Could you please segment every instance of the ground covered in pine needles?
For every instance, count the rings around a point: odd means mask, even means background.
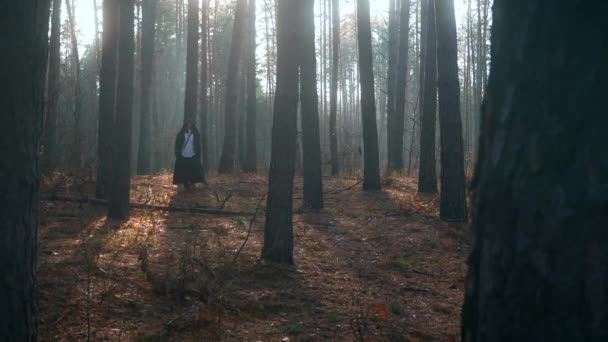
[[[324,178],[326,209],[320,212],[300,211],[302,179],[296,178],[294,227],[296,267],[284,267],[260,261],[263,233],[266,178],[259,176],[218,176],[210,178],[211,185],[188,192],[172,187],[170,174],[133,178],[132,201],[157,207],[145,209],[134,209],[129,222],[112,222],[105,219],[106,208],[101,204],[43,200],[41,206],[40,243],[38,273],[39,336],[40,340],[161,341],[456,341],[458,336],[465,272],[465,257],[468,249],[467,226],[446,224],[438,219],[437,198],[416,196],[416,182],[407,178],[385,178],[383,192],[363,193],[356,178]],[[85,179],[55,175],[44,180],[43,192],[83,199],[92,195],[93,185]],[[176,208],[220,209],[228,214],[211,215],[174,210]]]

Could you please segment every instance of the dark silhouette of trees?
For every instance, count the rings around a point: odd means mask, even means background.
[[[198,1],[188,1],[188,8],[187,30],[188,34],[187,38],[186,67],[186,84],[184,102],[184,119],[189,120],[196,121],[198,100],[198,78],[199,48],[198,44],[199,32],[199,16]]]
[[[387,174],[399,170],[395,168],[397,162],[394,153],[394,149],[391,149],[394,139],[395,129],[390,127],[392,123],[394,125],[396,112],[395,111],[396,90],[397,80],[397,65],[399,57],[399,27],[398,23],[399,17],[397,14],[396,3],[397,0],[389,0],[388,42],[387,81],[386,111],[387,127]]]
[[[462,341],[608,341],[607,283],[608,245],[605,232],[608,225],[608,166],[606,156],[608,145],[605,135],[608,125],[606,91],[608,76],[606,31],[598,28],[608,7],[606,3],[495,0],[492,34],[491,69],[483,111],[479,155],[473,186],[475,192],[473,218],[474,243],[469,261],[462,329]]]
[[[201,24],[200,33],[201,37],[200,60],[200,80],[199,103],[199,128],[201,144],[201,150],[204,172],[209,168],[209,144],[208,113],[209,100],[207,92],[208,88],[208,27],[208,0],[202,0],[201,7]]]
[[[457,40],[454,4],[454,0],[435,1],[437,37],[437,51],[439,108],[440,128],[441,158],[440,216],[443,220],[454,221],[467,221],[464,164],[464,152],[460,106],[460,90],[458,72]]]
[[[360,76],[359,80],[361,88],[361,109],[363,136],[364,171],[363,190],[381,190],[381,185],[379,171],[378,134],[376,120],[376,110],[373,69],[373,61],[371,41],[370,13],[369,0],[357,0],[357,22],[358,32],[357,36],[359,48],[359,72]]]
[[[114,125],[116,113],[115,109],[116,99],[116,87],[118,60],[117,61],[118,45],[118,34],[119,4],[119,0],[104,0],[103,5],[103,21],[102,58],[100,72],[99,113],[98,136],[98,169],[96,187],[96,198],[106,199],[109,195],[109,190],[112,179],[112,162],[113,158],[112,149],[112,132]]]
[[[157,0],[142,0],[142,26],[141,63],[140,92],[141,90],[140,121],[139,150],[138,156],[137,173],[141,175],[149,174],[152,170],[152,164],[151,160],[152,154],[152,111],[151,113],[152,76],[154,72],[155,36],[155,28]]]
[[[37,238],[39,187],[38,152],[44,109],[44,88],[48,41],[48,27],[50,0],[23,0],[2,6],[0,13],[0,39],[2,46],[0,57],[0,77],[2,81],[0,87],[0,108],[2,108],[2,125],[0,125],[0,144],[2,151],[0,162],[0,228],[2,235],[0,242],[0,269],[2,273],[0,280],[0,338],[9,341],[33,341],[37,340],[35,295],[37,247]]]
[[[239,61],[241,57],[241,51],[243,43],[244,29],[244,23],[247,10],[247,4],[245,0],[237,0],[235,18],[234,22],[227,74],[225,104],[225,129],[223,147],[218,170],[222,174],[233,173],[237,139],[237,95],[239,88],[238,84],[239,74]]]
[[[423,44],[424,53],[422,57],[423,72],[422,79],[421,96],[422,100],[421,109],[420,159],[418,181],[418,191],[422,193],[437,193],[436,158],[435,154],[436,138],[437,98],[437,46],[435,12],[435,0],[423,0],[422,14],[424,26],[422,35],[424,39]]]
[[[248,41],[247,64],[247,106],[246,137],[247,141],[246,148],[246,156],[244,166],[246,172],[257,172],[257,98],[256,61],[256,0],[249,0],[248,27]]]
[[[120,0],[119,11],[119,25],[120,29],[118,43],[118,59],[119,69],[116,93],[116,117],[113,129],[112,152],[113,161],[112,165],[113,171],[112,184],[110,195],[108,217],[115,219],[128,219],[130,208],[129,200],[130,188],[131,143],[134,73],[134,0]]]
[[[272,135],[272,150],[269,177],[269,185],[262,257],[267,260],[280,263],[293,264],[293,225],[292,221],[293,207],[293,182],[295,166],[295,157],[297,126],[298,80],[298,41],[299,29],[298,25],[294,25],[299,19],[300,0],[284,0],[277,3],[277,68],[276,91]]]
[[[340,64],[339,66],[340,34],[341,29],[340,22],[340,17],[339,0],[332,0],[332,41],[333,45],[332,52],[332,70],[330,96],[329,138],[330,146],[331,170],[332,176],[337,176],[340,172],[338,149],[337,117],[338,99],[338,81]]]

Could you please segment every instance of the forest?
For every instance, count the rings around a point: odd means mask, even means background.
[[[608,141],[604,136],[608,122],[608,29],[603,24],[608,2],[576,0],[21,0],[0,5],[0,287],[0,341],[597,341],[608,341]]]

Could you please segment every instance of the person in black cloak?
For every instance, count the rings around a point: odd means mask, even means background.
[[[175,152],[176,160],[173,178],[173,184],[177,185],[182,184],[189,191],[195,183],[203,183],[207,185],[206,177],[201,164],[200,143],[200,135],[192,120],[187,119],[182,128],[177,134],[175,142]]]

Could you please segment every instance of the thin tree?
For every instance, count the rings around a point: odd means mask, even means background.
[[[115,111],[116,95],[118,37],[119,0],[104,0],[103,5],[103,26],[102,57],[100,73],[99,112],[98,137],[98,169],[96,187],[96,198],[106,199],[109,195],[109,190],[112,179],[112,162],[113,158],[111,145],[113,140],[112,136],[116,113]]]
[[[61,15],[61,0],[53,0],[52,11],[51,31],[49,49],[46,113],[45,121],[44,140],[45,158],[44,169],[47,171],[53,171],[57,166],[59,156],[57,149],[57,121],[59,113],[59,95],[60,57]]]
[[[109,206],[108,217],[114,219],[128,219],[130,208],[129,199],[130,187],[131,142],[134,74],[134,0],[120,0],[119,9],[120,13],[119,20],[118,61],[119,69],[117,85],[116,110],[116,117],[115,124],[112,129],[113,133],[112,149],[113,159],[113,170],[112,185]]]
[[[200,80],[199,103],[199,126],[201,145],[201,151],[203,163],[203,167],[205,171],[208,169],[209,155],[209,140],[208,136],[209,132],[208,127],[208,66],[208,41],[207,37],[208,33],[208,0],[202,0],[201,7],[201,25],[200,30],[201,38],[200,61]]]
[[[235,17],[232,34],[232,38],[227,72],[225,104],[225,131],[224,135],[223,148],[218,169],[219,173],[224,174],[233,173],[235,157],[238,130],[237,125],[237,101],[236,101],[238,89],[239,63],[241,56],[241,48],[243,44],[244,28],[244,23],[247,10],[247,5],[246,0],[237,0],[236,7]]]
[[[257,172],[257,98],[256,61],[256,0],[249,0],[248,27],[248,42],[247,65],[247,104],[246,137],[247,141],[246,148],[246,155],[244,167],[244,171],[249,172]]]
[[[330,102],[329,133],[331,168],[332,175],[335,176],[339,175],[340,171],[338,145],[337,121],[338,99],[338,81],[340,64],[339,62],[340,52],[340,30],[341,32],[340,17],[339,0],[332,0],[332,41],[333,45],[332,50],[332,68]]]
[[[376,119],[376,110],[373,69],[373,61],[371,41],[370,8],[368,0],[357,0],[357,36],[359,48],[359,81],[361,88],[361,100],[360,98],[363,135],[364,171],[363,190],[380,190],[381,186],[379,170],[379,162],[378,137]]]
[[[2,108],[2,125],[0,125],[0,146],[2,146],[2,158],[0,158],[0,183],[2,187],[0,194],[0,228],[2,235],[0,242],[0,304],[0,335],[3,340],[18,341],[35,341],[37,336],[36,329],[36,309],[35,298],[39,186],[38,153],[40,133],[44,112],[44,86],[48,39],[49,0],[22,0],[2,7],[0,13],[2,52],[0,56],[0,80],[0,108]]]
[[[141,58],[140,96],[141,100],[140,109],[140,124],[139,147],[137,173],[141,175],[148,174],[152,171],[152,164],[151,160],[152,154],[152,114],[151,110],[152,78],[154,72],[155,34],[156,7],[158,0],[143,0],[142,7],[142,35]]]
[[[186,66],[186,82],[184,102],[184,119],[195,121],[197,115],[198,95],[198,78],[199,48],[198,44],[199,32],[199,16],[198,1],[188,1],[187,37]]]
[[[475,191],[473,223],[474,242],[469,261],[462,330],[462,341],[608,341],[608,288],[607,284],[608,246],[606,231],[608,224],[608,174],[606,129],[608,125],[606,91],[608,76],[606,30],[597,30],[608,7],[607,3],[494,0],[492,37],[491,70],[483,111],[479,156],[473,187]]]
[[[395,90],[395,104],[393,120],[388,120],[388,134],[387,150],[390,157],[388,163],[388,168],[390,172],[397,172],[402,173],[404,169],[403,153],[404,141],[404,132],[406,97],[406,90],[408,74],[409,46],[409,30],[410,4],[410,0],[401,0],[400,12],[399,39],[399,56],[396,69],[397,75]]]
[[[424,53],[424,58],[422,59],[423,71],[421,92],[422,104],[420,142],[420,156],[418,180],[418,191],[422,193],[437,193],[436,158],[436,129],[437,107],[437,46],[435,12],[435,0],[423,0],[422,13],[424,28],[424,41],[423,45]]]
[[[436,14],[438,65],[438,84],[441,152],[441,181],[440,204],[440,216],[443,220],[463,222],[467,220],[464,163],[464,151],[462,131],[460,96],[460,89],[458,73],[457,38],[454,5],[454,0],[436,1]]]
[[[314,1],[300,1],[299,19],[300,33],[299,43],[300,49],[299,55],[301,103],[302,140],[304,177],[303,194],[303,206],[317,210],[323,208],[323,195],[319,119],[319,102],[317,90],[317,81],[316,74],[317,66],[315,48]]]
[[[293,264],[293,183],[295,164],[295,156],[297,125],[298,84],[298,40],[299,30],[298,25],[294,25],[301,13],[298,13],[300,0],[282,0],[277,3],[277,67],[276,90],[272,134],[272,149],[269,176],[269,185],[262,257],[267,260],[280,263]]]

